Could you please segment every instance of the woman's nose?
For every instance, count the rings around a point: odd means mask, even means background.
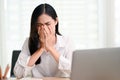
[[[46,25],[45,25],[40,26],[44,29],[45,26],[46,28]]]
[[[42,25],[41,28],[44,29],[44,25]]]

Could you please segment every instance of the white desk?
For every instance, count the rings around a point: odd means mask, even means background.
[[[37,78],[24,78],[20,79],[12,78],[6,80],[71,80],[68,78],[64,78],[52,77],[46,77],[41,79]]]
[[[46,77],[48,78],[43,78],[43,80],[71,80],[68,78],[63,78],[51,77]]]

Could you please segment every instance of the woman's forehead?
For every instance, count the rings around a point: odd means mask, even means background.
[[[47,23],[53,21],[54,21],[51,16],[50,16],[46,14],[43,14],[39,16],[37,22],[38,23]]]

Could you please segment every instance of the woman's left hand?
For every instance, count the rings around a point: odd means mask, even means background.
[[[49,51],[54,48],[55,42],[55,34],[52,28],[53,27],[44,27],[45,40],[45,47],[47,51]]]

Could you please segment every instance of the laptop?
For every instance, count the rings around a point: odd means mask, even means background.
[[[100,49],[95,49],[81,50],[77,50],[73,52],[72,67],[71,80],[120,80],[120,48],[102,48]]]

